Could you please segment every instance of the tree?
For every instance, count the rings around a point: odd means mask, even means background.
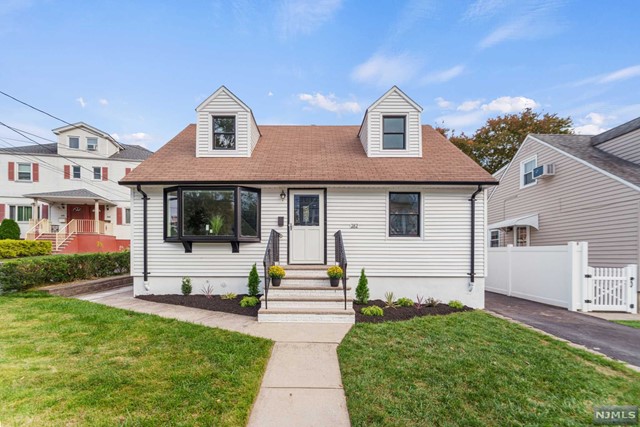
[[[449,129],[440,127],[436,129],[470,157],[492,174],[507,164],[513,157],[528,134],[573,134],[571,117],[560,117],[556,114],[542,113],[535,112],[531,109],[526,109],[518,114],[509,114],[488,119],[485,125],[476,131],[472,137],[468,137],[464,133],[457,135]]]
[[[19,226],[16,221],[6,218],[0,224],[0,240],[5,239],[17,240],[20,239],[20,230]]]
[[[254,263],[250,272],[248,280],[248,295],[251,296],[257,297],[259,293],[259,285],[261,281],[257,269],[256,264]]]
[[[356,288],[356,302],[360,304],[367,304],[369,300],[368,280],[365,273],[365,269],[362,267],[361,273],[358,284]]]

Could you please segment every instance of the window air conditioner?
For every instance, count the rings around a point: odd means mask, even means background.
[[[553,176],[555,173],[555,165],[553,164],[545,164],[534,168],[533,173],[533,178],[537,179],[540,178],[544,178],[549,176]]]

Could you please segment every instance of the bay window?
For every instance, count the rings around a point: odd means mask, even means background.
[[[240,242],[260,242],[260,190],[242,187],[173,187],[165,190],[164,211],[165,241],[178,241],[189,243],[189,249],[192,242],[202,241],[209,242],[231,242],[232,244]]]

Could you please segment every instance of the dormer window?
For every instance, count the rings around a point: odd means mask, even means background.
[[[87,150],[90,151],[96,151],[97,149],[98,142],[98,138],[92,137],[88,137],[87,140]]]
[[[383,149],[388,150],[403,150],[406,148],[405,123],[405,116],[383,116]]]
[[[69,148],[72,149],[79,149],[80,142],[80,138],[78,137],[69,137]]]
[[[213,116],[213,150],[236,150],[236,141],[235,116]]]

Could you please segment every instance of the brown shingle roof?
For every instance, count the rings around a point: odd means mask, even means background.
[[[425,183],[492,184],[497,183],[492,176],[459,150],[430,126],[423,126],[423,158],[379,158],[367,157],[358,137],[359,126],[260,126],[262,135],[251,157],[219,158],[195,158],[196,125],[191,124],[149,158],[139,165],[122,180],[121,184],[152,183],[268,183],[274,182],[335,183]]]

